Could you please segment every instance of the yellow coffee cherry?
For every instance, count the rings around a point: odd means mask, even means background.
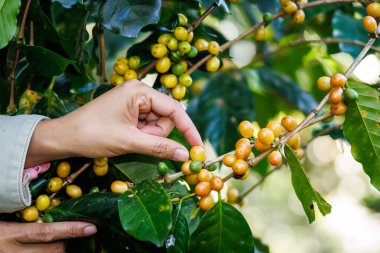
[[[30,206],[26,208],[22,211],[22,213],[23,219],[28,222],[33,222],[37,220],[39,215],[39,213],[36,207],[34,206]]]
[[[283,6],[283,9],[285,13],[290,15],[294,13],[298,10],[298,8],[297,4],[291,1],[286,2]]]
[[[124,75],[124,74],[129,68],[127,64],[125,62],[117,61],[114,65],[114,69],[116,73],[120,75]]]
[[[188,22],[188,21],[187,17],[183,14],[182,13],[178,13],[179,23],[181,26],[185,26]]]
[[[138,77],[138,76],[135,70],[129,69],[129,70],[125,72],[124,77],[125,80],[130,80],[139,78]]]
[[[179,82],[185,86],[185,87],[189,87],[191,86],[193,81],[190,75],[186,74],[182,74],[181,76],[180,74],[179,81]]]
[[[377,22],[375,18],[371,16],[367,16],[363,18],[362,22],[364,27],[367,32],[373,33],[377,31]]]
[[[218,71],[218,70],[220,66],[220,59],[218,57],[214,56],[212,57],[207,61],[206,66],[207,71],[211,72],[215,72]]]
[[[139,56],[132,56],[129,58],[129,62],[128,65],[130,69],[135,70],[139,69],[140,67],[140,61],[141,61]]]
[[[50,202],[50,207],[48,208],[53,208],[61,204],[61,200],[57,198],[53,198]]]
[[[115,193],[119,193],[120,194],[128,190],[128,186],[125,182],[121,181],[114,181],[111,185],[111,191]]]
[[[303,10],[297,10],[294,15],[293,18],[293,22],[296,24],[300,24],[304,22],[305,18],[305,14]]]
[[[373,17],[375,18],[379,18],[380,16],[380,3],[377,3],[375,2],[370,4],[366,7],[366,11],[368,15]]]
[[[267,28],[265,26],[261,26],[256,30],[255,35],[255,40],[258,41],[265,41],[267,38]]]
[[[94,164],[98,166],[103,166],[107,164],[108,164],[108,158],[106,157],[102,157],[104,158],[95,158],[94,160]]]
[[[206,152],[203,146],[193,146],[190,150],[189,154],[191,159],[191,160],[200,162],[204,162],[206,159]]]
[[[94,174],[97,176],[105,176],[108,172],[108,163],[104,165],[98,165],[94,164],[93,169]]]
[[[57,192],[62,188],[63,184],[63,180],[61,178],[57,177],[52,177],[54,178],[51,178],[49,182],[47,187],[50,193],[51,192]]]
[[[194,33],[192,32],[191,31],[188,35],[187,39],[185,40],[190,43],[190,41],[191,43],[194,37]]]
[[[45,195],[41,195],[37,197],[36,202],[36,208],[40,211],[44,211],[48,209],[50,205],[50,200],[49,196]]]
[[[208,50],[210,54],[216,55],[219,54],[220,50],[220,46],[219,46],[218,42],[215,41],[211,41],[208,46]]]
[[[282,6],[288,2],[292,0],[279,0],[280,5]]]
[[[208,50],[208,47],[209,43],[204,39],[197,39],[194,44],[195,47],[198,51],[199,52]]]
[[[125,81],[123,77],[121,76],[117,76],[115,79],[114,85],[117,85],[115,86],[123,84]]]
[[[71,168],[70,164],[67,162],[61,162],[57,167],[57,168],[56,172],[59,177],[61,178],[65,178],[70,174]]]
[[[158,43],[163,45],[166,46],[167,46],[167,45],[169,41],[172,37],[170,34],[163,34],[161,35],[160,35],[158,39]]]
[[[118,58],[116,62],[124,63],[128,65],[128,59],[125,57],[121,57],[119,58]]]
[[[178,40],[175,38],[170,38],[167,44],[167,47],[172,51],[173,51],[178,49]]]
[[[113,73],[111,74],[109,80],[110,78],[110,83],[114,85],[116,84],[115,81],[115,79],[119,76],[115,73]]]
[[[177,85],[178,81],[178,79],[176,75],[172,74],[168,74],[164,76],[163,83],[166,88],[173,88]]]
[[[161,73],[165,73],[170,69],[171,63],[170,59],[168,57],[164,57],[160,59],[157,62],[155,67],[156,67],[157,72]]]
[[[187,30],[183,27],[176,27],[174,31],[174,35],[177,40],[184,41],[188,38],[188,34]]]
[[[71,197],[72,198],[77,198],[81,196],[82,195],[82,191],[80,187],[76,185],[72,184],[66,187],[66,191],[67,195]]]
[[[179,100],[183,98],[185,96],[186,92],[186,87],[184,85],[180,84],[176,85],[171,91],[172,97],[175,99]]]
[[[164,57],[167,53],[168,52],[167,47],[161,44],[154,44],[151,48],[151,52],[152,56],[156,58],[160,58]]]

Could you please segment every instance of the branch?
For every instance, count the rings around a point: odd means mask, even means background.
[[[106,70],[105,61],[106,55],[105,57],[106,51],[105,47],[104,28],[103,29],[102,25],[99,25],[100,47],[100,70],[100,80],[101,84],[104,84],[106,80]]]

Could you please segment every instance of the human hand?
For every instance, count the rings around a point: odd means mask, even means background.
[[[53,160],[76,156],[81,156],[94,158],[99,157],[110,157],[128,153],[139,153],[180,161],[186,161],[189,155],[187,149],[182,145],[166,138],[175,125],[183,134],[191,146],[202,145],[200,136],[191,120],[182,107],[180,103],[136,80],[132,80],[111,90],[62,118],[47,120],[40,122],[33,135],[28,152],[26,166],[32,166]]]
[[[73,238],[90,236],[96,233],[96,227],[90,223],[82,222],[59,222],[42,224],[40,223],[24,223],[0,222],[0,232],[1,236],[0,245],[0,252],[9,253],[9,252],[28,253],[56,253],[65,252],[65,245],[63,240]]]

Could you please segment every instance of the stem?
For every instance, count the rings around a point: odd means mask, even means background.
[[[34,22],[32,21],[30,21],[30,38],[29,45],[34,46]]]
[[[105,45],[104,30],[102,26],[100,25],[99,25],[100,43],[100,80],[101,84],[104,84],[106,80],[106,68],[105,63],[106,55],[105,57],[106,52]]]
[[[321,1],[316,1],[307,3],[300,6],[300,7],[304,9],[306,8],[318,6],[327,4],[342,3],[347,3],[360,2],[357,0],[319,0]]]
[[[197,195],[195,194],[197,193],[191,193],[191,194],[184,196],[181,198],[179,197],[171,199],[171,202],[177,202],[185,200],[189,198],[191,198]]]
[[[255,184],[244,193],[240,195],[240,198],[243,199],[245,197],[251,192],[258,187],[263,184],[266,179],[276,171],[278,171],[281,167],[279,166],[277,167],[276,167],[272,170],[267,173]]]

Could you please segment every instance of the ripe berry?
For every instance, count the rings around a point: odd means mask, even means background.
[[[327,91],[331,89],[332,87],[330,83],[330,78],[326,76],[323,76],[318,79],[317,84],[318,88],[323,91]]]
[[[265,41],[267,37],[267,30],[265,26],[263,26],[265,25],[261,26],[256,30],[255,35],[255,40],[258,41]]]
[[[206,159],[206,153],[204,147],[200,146],[193,146],[190,150],[190,154],[191,160],[195,161],[204,162]]]
[[[240,135],[246,138],[251,138],[253,136],[254,130],[252,123],[248,121],[243,121],[239,124],[238,128],[238,132],[239,130]]]
[[[242,138],[238,140],[235,144],[235,148],[239,148],[237,147],[244,145],[251,146],[250,142],[248,138]]]
[[[48,209],[50,205],[50,200],[49,196],[45,195],[41,195],[37,197],[36,202],[36,208],[40,211],[44,211]]]
[[[358,97],[358,94],[354,89],[348,88],[344,90],[344,98],[345,102],[349,103],[357,101]]]
[[[199,208],[203,210],[204,211],[206,211],[210,209],[214,204],[214,200],[212,195],[208,195],[208,196],[201,198],[199,202]]]
[[[347,106],[343,103],[342,102],[340,103],[331,105],[331,106],[330,110],[332,114],[336,116],[340,116],[345,114],[347,110]]]
[[[168,165],[164,162],[159,162],[157,165],[157,169],[158,173],[164,175],[168,173],[169,169]]]
[[[179,100],[180,100],[185,96],[186,92],[186,87],[184,85],[180,84],[176,85],[171,91],[171,94],[174,99]]]
[[[210,172],[206,169],[202,169],[198,172],[197,177],[198,181],[201,182],[211,182],[212,176]]]
[[[230,203],[236,203],[239,199],[239,191],[235,188],[229,188],[227,192],[227,202]]]
[[[308,3],[308,0],[297,0],[296,2],[301,5]]]
[[[170,50],[175,51],[173,50],[177,50],[178,46],[178,40],[175,38],[170,38],[167,44],[167,46]]]
[[[188,19],[187,18],[184,14],[180,13],[178,13],[179,24],[182,26],[184,26],[188,23]]]
[[[286,2],[283,6],[283,9],[285,13],[290,15],[294,13],[298,10],[298,8],[297,4],[291,1]]]
[[[125,80],[124,79],[122,76],[117,76],[114,81],[114,85],[119,85],[123,83],[124,83]]]
[[[39,213],[36,207],[34,206],[28,206],[30,207],[26,207],[22,212],[23,219],[28,222],[32,222],[37,220],[39,215]]]
[[[191,43],[194,37],[194,33],[193,32],[189,32],[191,33],[188,33],[188,37],[187,37],[186,41],[190,43],[190,41]]]
[[[176,76],[180,76],[180,75],[185,73],[186,71],[186,69],[184,65],[180,63],[178,63],[174,65],[171,70],[172,70],[173,74],[178,75]]]
[[[287,144],[294,150],[299,149],[301,145],[301,140],[299,135],[297,134],[291,138],[287,141]]]
[[[281,125],[288,131],[293,131],[297,126],[298,125],[296,119],[294,117],[290,116],[286,116],[284,117],[283,117],[281,121]]]
[[[60,190],[62,188],[63,184],[63,180],[61,178],[57,177],[52,177],[54,178],[51,178],[49,182],[47,187],[48,187],[49,192],[56,192]]]
[[[152,56],[156,58],[160,58],[164,57],[167,53],[168,52],[167,47],[161,44],[154,44],[151,48],[151,52]]]
[[[224,182],[222,178],[218,176],[214,176],[211,181],[211,186],[212,190],[219,192],[219,191],[223,189],[224,185]]]
[[[178,46],[178,50],[183,54],[186,54],[190,52],[191,48],[191,46],[189,42],[185,41],[181,41]]]
[[[249,145],[242,145],[238,146],[235,150],[235,155],[237,159],[245,159],[250,155],[251,151],[251,146]]]
[[[182,173],[185,175],[192,175],[193,173],[191,169],[190,170],[190,165],[192,161],[190,160],[182,164],[181,169]]]
[[[219,69],[220,65],[220,59],[218,57],[214,56],[212,57],[207,61],[206,66],[207,71],[211,72],[215,72]]]
[[[170,59],[167,57],[162,57],[164,58],[159,59],[156,64],[155,69],[156,67],[157,72],[161,73],[165,73],[170,69],[171,63]]]
[[[177,85],[178,81],[178,79],[176,75],[172,74],[167,74],[163,79],[163,85],[167,88],[173,88]]]
[[[366,11],[368,15],[373,17],[376,18],[380,17],[380,3],[373,3],[369,4],[366,8]]]
[[[191,86],[193,81],[190,75],[186,74],[182,74],[181,76],[180,74],[179,81],[179,82],[185,86],[185,87],[189,87]]]
[[[198,51],[199,52],[208,50],[208,44],[209,44],[206,40],[202,39],[197,39],[194,44],[195,47]]]
[[[121,57],[117,59],[116,62],[124,63],[128,65],[128,59],[125,57]]]
[[[242,180],[246,180],[248,178],[249,174],[249,170],[247,170],[245,174],[238,179]]]
[[[129,58],[129,62],[128,64],[130,69],[135,70],[139,69],[140,67],[140,57],[138,56],[133,56]]]
[[[57,167],[57,168],[56,172],[59,177],[61,178],[65,178],[70,174],[71,168],[70,164],[67,162],[61,162]]]
[[[121,181],[114,181],[111,185],[111,191],[115,193],[119,193],[120,194],[128,190],[128,186],[125,182]]]
[[[193,58],[197,56],[198,52],[198,50],[193,46],[191,46],[191,49],[189,53],[187,54],[189,58]]]
[[[211,184],[208,182],[199,182],[195,187],[195,189],[194,189],[197,196],[201,197],[205,197],[209,195],[210,195],[211,191]]]
[[[338,87],[339,88],[334,88],[329,92],[329,96],[328,98],[329,102],[333,104],[337,104],[341,102],[343,99],[343,89]]]
[[[93,170],[94,174],[97,176],[102,177],[100,176],[105,176],[108,172],[108,164],[107,164],[103,166],[99,166],[95,164],[94,163]]]
[[[367,31],[371,33],[372,33],[376,32],[377,28],[377,22],[375,18],[371,16],[367,16],[363,18],[362,22],[365,29]]]
[[[72,184],[66,187],[66,191],[67,195],[71,197],[72,198],[77,198],[81,196],[82,195],[82,191],[80,187],[76,185]]]
[[[292,0],[279,0],[280,5],[282,6],[288,2]]]
[[[270,153],[268,157],[269,163],[273,166],[279,166],[282,162],[282,154],[278,151],[274,151]]]
[[[258,134],[258,138],[262,144],[263,143],[265,145],[269,145],[273,143],[275,137],[273,133],[270,129],[266,128],[262,128],[259,132]]]
[[[343,74],[339,73],[336,73],[332,75],[330,79],[330,84],[334,87],[343,87],[344,85],[347,81],[347,79]]]
[[[257,140],[259,139],[255,140],[254,146],[256,150],[262,152],[267,150],[272,146],[264,144],[259,140]]]
[[[271,23],[273,19],[272,14],[268,12],[267,12],[263,14],[263,22],[267,24]]]
[[[229,167],[233,167],[232,166],[236,161],[237,159],[235,155],[233,154],[227,154],[225,155],[224,156],[222,162],[225,166]]]
[[[297,10],[294,15],[293,18],[293,22],[296,24],[300,24],[304,22],[305,18],[305,14],[303,10]]]
[[[126,71],[124,75],[124,79],[127,80],[137,79],[138,77],[138,76],[135,70],[130,69]]]
[[[215,41],[211,41],[208,46],[208,50],[210,54],[216,55],[219,54],[220,50],[220,46],[219,46],[218,42]]]
[[[117,61],[114,65],[114,69],[116,73],[120,75],[124,75],[124,74],[129,68],[127,64],[125,62]]]
[[[191,174],[193,175],[187,175],[185,178],[186,182],[190,185],[194,185],[198,183],[197,176],[196,174]]]
[[[174,35],[177,40],[184,41],[188,38],[188,34],[187,30],[183,27],[176,27],[174,31]]]
[[[200,172],[203,167],[203,164],[199,161],[192,161],[190,164],[190,170],[195,173],[196,173]]]
[[[248,166],[247,162],[241,159],[237,159],[235,163],[232,165],[232,169],[234,173],[234,174],[239,175],[243,175],[247,172],[248,168]]]
[[[50,202],[50,207],[48,208],[53,208],[61,204],[61,200],[57,198],[53,198]]]
[[[159,36],[158,39],[158,43],[162,45],[167,46],[167,45],[169,41],[172,37],[170,34],[163,34]]]
[[[282,129],[282,125],[275,121],[270,121],[266,126],[266,128],[272,131],[275,137],[279,137],[281,135]]]
[[[95,158],[94,160],[94,164],[98,166],[105,166],[108,162],[108,158],[106,157],[102,157],[104,158]]]

